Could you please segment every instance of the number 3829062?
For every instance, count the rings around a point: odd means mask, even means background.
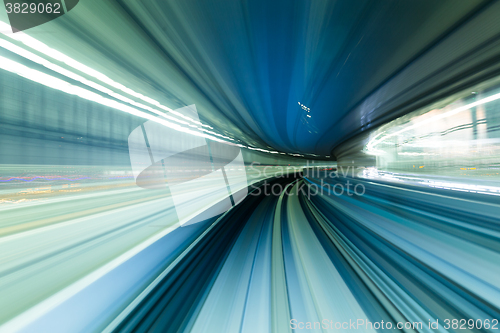
[[[32,13],[43,13],[52,14],[50,13],[61,14],[60,10],[61,4],[59,3],[5,3],[7,14],[14,13],[27,13],[25,14]]]

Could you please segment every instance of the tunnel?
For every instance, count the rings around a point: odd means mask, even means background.
[[[0,333],[146,332],[152,333],[439,332],[498,332],[500,316],[500,1],[494,0],[5,0],[0,9]]]

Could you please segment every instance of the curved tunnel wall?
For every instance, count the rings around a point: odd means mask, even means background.
[[[481,10],[448,33],[399,72],[365,98],[360,104],[356,106],[339,122],[330,131],[335,132],[347,127],[352,129],[350,136],[332,147],[332,155],[341,160],[345,158],[353,160],[346,155],[358,154],[358,148],[362,148],[368,138],[366,133],[396,118],[435,103],[439,103],[448,98],[456,95],[475,86],[500,75],[500,23],[497,18],[500,13],[500,2],[492,1]],[[367,165],[370,161],[360,161],[360,165]],[[356,158],[363,160],[362,155]]]

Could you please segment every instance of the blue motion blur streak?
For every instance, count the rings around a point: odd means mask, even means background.
[[[343,331],[364,332],[387,331],[375,328],[382,322],[394,328],[388,331],[415,332],[453,332],[453,328],[446,329],[447,322],[455,319],[464,322],[466,331],[477,332],[490,331],[500,316],[500,262],[499,221],[500,205],[490,196],[405,185],[395,186],[389,183],[317,175],[310,178],[295,180],[277,180],[285,191],[278,195],[265,196],[263,187],[260,196],[250,196],[216,223],[216,227],[178,265],[114,330],[125,332],[292,332],[292,328],[312,322],[314,332],[331,329],[338,323],[357,323]],[[364,185],[364,195],[356,195],[352,189],[356,185]],[[331,188],[336,185],[346,189],[342,195],[335,195]],[[429,324],[437,321],[440,329],[430,329]]]

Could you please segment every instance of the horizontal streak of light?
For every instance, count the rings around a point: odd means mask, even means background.
[[[194,131],[176,124],[154,116],[126,105],[104,97],[100,95],[80,87],[72,85],[65,81],[36,70],[30,68],[4,57],[0,57],[0,68],[19,75],[33,81],[44,85],[94,102],[146,119],[153,121],[175,130],[210,139],[220,142],[229,143],[218,138],[199,132]]]
[[[32,37],[22,32],[12,33],[7,33],[11,28],[7,23],[0,21],[0,33],[10,38],[21,42],[27,46],[54,59],[62,62],[75,69],[76,69],[93,77],[104,83],[105,83],[126,93],[163,109],[185,119],[198,124],[204,125],[199,122],[188,117],[168,107],[162,105],[157,101],[141,94],[111,79],[105,75],[79,62],[52,48]]]
[[[141,103],[136,102],[133,100],[117,93],[103,86],[92,81],[88,80],[81,76],[54,64],[47,60],[37,55],[22,48],[3,39],[0,39],[0,47],[1,47],[43,66],[49,69],[102,92],[110,96],[135,106],[147,110],[160,116],[197,129],[227,139],[234,140],[228,137],[196,126],[186,121],[176,118],[156,109]]]
[[[19,177],[12,177],[8,179],[0,179],[0,182],[9,182],[14,180],[18,180],[26,182],[31,182],[37,179],[52,180],[60,180],[73,181],[86,179],[90,179],[90,177],[75,178],[73,179],[69,178],[55,177],[44,177],[37,176],[26,179]]]
[[[96,179],[98,178],[87,177],[75,178],[53,177],[48,177],[36,176],[34,177],[25,177],[28,179],[26,179],[22,177],[12,177],[8,179],[0,179],[0,182],[8,182],[18,180],[18,181],[31,182],[37,179],[41,179],[51,181],[58,180],[73,181],[89,179]],[[119,177],[115,177],[105,178],[106,179],[122,179],[135,178],[132,176],[117,176]]]

